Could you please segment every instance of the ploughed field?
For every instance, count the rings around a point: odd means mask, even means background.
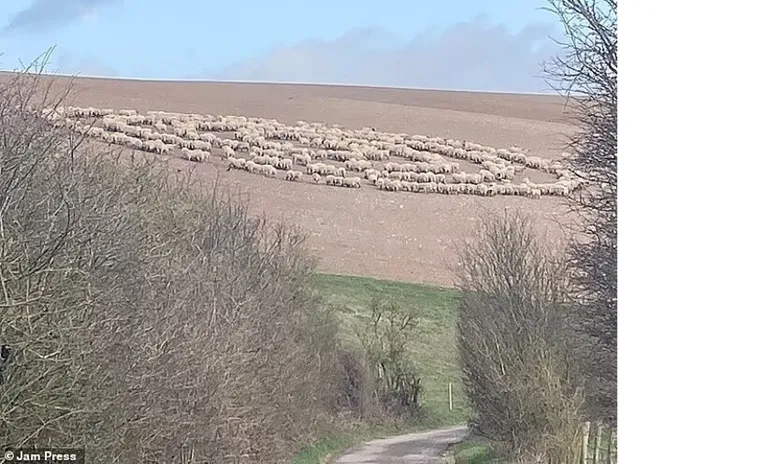
[[[561,236],[561,198],[582,187],[564,165],[562,139],[573,129],[562,122],[561,110],[550,97],[498,95],[493,99],[481,94],[460,93],[406,90],[272,85],[275,94],[288,90],[287,105],[297,97],[308,100],[305,121],[298,110],[290,117],[284,117],[284,111],[244,111],[240,114],[223,113],[201,112],[198,103],[189,103],[187,112],[178,111],[181,102],[166,103],[131,100],[130,107],[82,106],[84,102],[104,102],[103,96],[94,98],[88,84],[139,86],[166,86],[170,94],[185,86],[208,86],[213,94],[221,88],[264,90],[265,85],[251,84],[134,82],[85,79],[78,82],[74,101],[81,106],[62,107],[47,114],[59,124],[68,125],[96,141],[157,154],[178,170],[193,167],[194,176],[210,184],[217,182],[246,196],[254,214],[262,212],[296,223],[309,234],[309,244],[319,258],[321,271],[445,285],[452,285],[451,266],[456,265],[459,245],[481,216],[509,209],[524,209],[539,217],[538,226],[554,236]],[[368,114],[354,125],[336,116],[338,101],[345,99],[377,106],[378,112],[395,105],[407,119],[417,104],[425,104],[424,114],[464,117],[475,111],[480,123],[477,128],[480,142],[467,137],[471,126],[439,131],[434,120],[413,122],[409,131],[389,122],[392,115]],[[488,134],[480,103],[485,98],[488,117],[507,121],[510,135],[528,125],[530,130],[516,142]],[[317,118],[311,99],[328,102],[328,118]],[[504,108],[502,100],[523,100]],[[124,102],[126,95],[117,94],[113,102]],[[454,94],[454,108],[450,109],[450,94]],[[496,114],[506,111],[521,117]],[[210,98],[203,90],[199,99]],[[351,104],[350,113],[359,112]],[[542,109],[535,109],[535,98]]]

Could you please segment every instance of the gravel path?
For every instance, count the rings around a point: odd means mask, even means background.
[[[450,445],[461,441],[468,435],[468,428],[464,426],[453,427],[374,440],[366,443],[333,461],[336,464],[360,464],[364,463],[383,464],[401,464],[442,463],[446,461],[442,456]]]

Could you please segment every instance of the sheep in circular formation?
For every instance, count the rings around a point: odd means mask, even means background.
[[[484,196],[513,195],[538,199],[544,196],[567,196],[584,187],[583,176],[567,168],[568,153],[564,153],[560,160],[545,160],[517,146],[496,148],[469,141],[430,136],[387,133],[369,128],[351,129],[335,124],[299,122],[293,127],[273,119],[207,115],[126,109],[64,107],[43,109],[43,117],[57,127],[64,127],[103,142],[163,155],[177,156],[192,162],[207,163],[216,149],[229,168],[276,179],[278,170],[285,171],[284,181],[300,182],[304,174],[311,176],[312,183],[353,188],[369,185],[384,191],[455,195],[463,194]],[[520,183],[513,183],[527,168],[555,177],[556,181],[533,183],[527,177]],[[461,162],[477,166],[477,172],[466,172]],[[233,138],[222,137],[222,132],[233,132]],[[361,176],[347,176],[353,172]]]

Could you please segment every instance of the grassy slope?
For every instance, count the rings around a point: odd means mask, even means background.
[[[455,339],[456,291],[452,289],[358,277],[327,275],[317,275],[317,287],[327,302],[339,311],[344,328],[344,334],[353,342],[356,327],[362,327],[369,315],[369,303],[375,297],[394,302],[405,308],[414,310],[419,317],[417,332],[411,343],[411,356],[422,377],[424,386],[423,402],[428,422],[436,426],[457,424],[466,421],[467,409],[458,366]],[[449,411],[448,385],[451,381],[453,385],[453,410]]]
[[[327,303],[337,310],[342,324],[344,336],[351,342],[355,342],[357,328],[362,327],[369,316],[369,303],[375,297],[396,303],[405,308],[414,310],[419,317],[419,325],[410,347],[412,358],[423,379],[423,404],[426,414],[424,421],[399,432],[403,433],[416,429],[433,428],[462,423],[467,420],[468,406],[464,395],[458,366],[455,340],[456,294],[454,289],[374,279],[362,277],[319,274],[316,278],[316,286]],[[329,438],[305,449],[294,462],[299,463],[320,462],[321,457],[344,449],[362,440],[388,435],[396,430],[384,429],[358,431],[357,436],[349,437]],[[451,381],[453,389],[453,410],[449,411],[448,385]]]

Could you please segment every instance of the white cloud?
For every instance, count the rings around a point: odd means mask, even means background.
[[[46,68],[50,71],[57,74],[72,75],[80,74],[86,76],[90,76],[113,77],[118,76],[116,70],[106,63],[98,58],[93,56],[80,56],[64,51],[56,49],[52,58],[52,65]]]
[[[367,85],[495,91],[540,92],[549,90],[541,76],[540,64],[558,53],[559,48],[550,37],[558,37],[559,29],[554,24],[535,24],[527,26],[517,34],[510,33],[504,25],[491,23],[485,16],[479,16],[469,21],[458,23],[442,30],[431,28],[402,43],[380,28],[368,28],[351,31],[334,40],[307,40],[293,44],[277,46],[264,56],[245,61],[225,70],[204,76],[224,79],[287,82],[336,83]]]

